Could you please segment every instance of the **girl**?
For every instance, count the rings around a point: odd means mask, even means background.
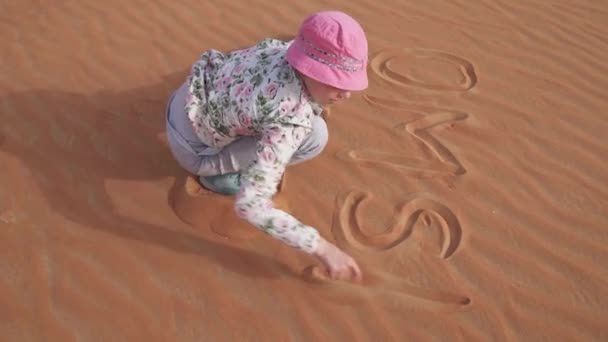
[[[328,137],[327,126],[320,115],[326,105],[335,104],[350,97],[352,91],[361,91],[368,87],[367,70],[368,43],[363,29],[353,18],[342,12],[326,11],[309,16],[299,28],[297,37],[289,43],[267,38],[251,48],[234,51],[225,55],[213,49],[206,51],[194,65],[187,80],[173,95],[169,101],[167,115],[167,134],[173,156],[182,167],[199,177],[200,183],[209,190],[226,195],[235,195],[235,210],[238,215],[259,229],[295,248],[314,255],[325,265],[332,279],[361,279],[361,272],[356,262],[348,255],[322,237],[315,228],[306,225],[284,211],[274,208],[272,200],[286,167],[316,157],[325,147]]]

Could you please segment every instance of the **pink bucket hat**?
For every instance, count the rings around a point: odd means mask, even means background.
[[[365,90],[368,86],[367,68],[368,56],[368,45],[365,33],[359,23],[347,14],[337,11],[324,11],[312,15],[305,19],[301,25],[297,36],[286,52],[286,58],[290,65],[303,74],[322,83],[344,90],[354,91]]]

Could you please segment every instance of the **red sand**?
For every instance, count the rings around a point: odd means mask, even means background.
[[[0,338],[7,341],[239,341],[243,340],[340,341],[442,340],[447,341],[596,341],[608,339],[608,233],[608,146],[607,142],[608,5],[593,1],[511,1],[337,2],[197,1],[27,1],[0,5],[0,299]],[[330,112],[330,143],[320,158],[291,168],[277,203],[356,257],[366,275],[363,285],[325,280],[316,260],[274,240],[234,217],[230,200],[199,191],[173,161],[164,142],[164,109],[169,94],[183,81],[196,57],[209,47],[225,51],[250,45],[265,37],[290,37],[306,15],[327,8],[346,10],[360,21],[368,33],[371,57],[369,90]]]

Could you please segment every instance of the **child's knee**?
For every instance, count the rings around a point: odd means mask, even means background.
[[[314,149],[319,155],[328,143],[328,130],[326,122],[320,117],[315,117],[312,121],[313,130],[311,134],[311,139],[314,146]]]
[[[324,120],[319,117],[315,117],[312,121],[312,131],[304,141],[300,147],[297,152],[296,158],[302,160],[306,160],[311,159],[319,155],[324,149],[328,142],[328,129],[326,124]]]

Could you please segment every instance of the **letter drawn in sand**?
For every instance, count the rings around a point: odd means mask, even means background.
[[[360,216],[364,205],[372,197],[370,193],[353,190],[338,195],[331,230],[337,242],[343,246],[365,251],[387,251],[401,244],[410,237],[415,228],[432,227],[433,217],[437,218],[441,229],[440,258],[450,259],[460,246],[462,235],[462,228],[456,215],[445,205],[429,198],[417,196],[396,205],[389,225],[382,233],[376,234],[365,233],[361,226]],[[400,123],[392,128],[398,132],[411,135],[432,152],[436,160],[423,160],[384,150],[371,148],[359,149],[344,149],[335,155],[341,160],[368,166],[385,166],[413,175],[433,176],[438,175],[463,175],[467,171],[450,150],[430,133],[430,128],[465,120],[469,117],[468,113],[458,110],[364,95],[365,100],[371,105],[410,112],[419,115],[415,120]],[[443,52],[421,49],[392,49],[382,51],[370,61],[371,70],[383,80],[395,85],[435,91],[467,92],[477,84],[477,77],[472,63],[462,58]],[[426,307],[432,306],[460,308],[470,305],[472,299],[455,293],[418,287],[390,273],[373,274],[371,281],[364,285],[365,292],[357,285],[346,284],[332,285],[330,289],[335,288],[335,294],[343,296],[349,293],[360,295],[387,295],[391,298],[408,298],[419,301]],[[396,58],[423,60],[432,59],[455,66],[461,75],[457,82],[436,82],[419,80],[411,74],[400,74],[393,64]],[[326,284],[330,282],[316,266],[304,270],[304,278]],[[423,225],[415,225],[420,220]]]
[[[464,174],[466,170],[449,149],[431,134],[428,130],[437,126],[467,119],[469,114],[462,111],[446,108],[440,108],[413,103],[387,99],[369,95],[364,95],[365,100],[372,105],[393,109],[401,109],[422,115],[412,122],[401,123],[393,128],[400,132],[406,132],[420,141],[431,150],[438,160],[432,161],[402,156],[401,154],[371,149],[347,149],[337,152],[336,157],[343,161],[369,166],[375,166],[379,165],[393,168],[408,174],[420,176],[432,176],[445,174],[460,175]],[[418,49],[389,49],[381,52],[372,59],[370,63],[373,72],[387,82],[402,86],[412,86],[434,90],[453,91],[467,91],[474,87],[477,81],[477,77],[472,64],[466,60],[448,53],[430,50]],[[455,85],[436,85],[418,81],[406,75],[401,75],[392,68],[392,61],[396,58],[423,59],[436,59],[454,64],[462,74],[461,82]]]
[[[386,251],[399,245],[409,237],[413,231],[416,222],[420,218],[427,227],[431,224],[430,212],[434,214],[440,218],[442,235],[440,258],[447,259],[452,257],[458,248],[462,237],[462,230],[457,217],[448,207],[431,199],[419,197],[415,197],[396,206],[391,224],[383,233],[372,235],[364,234],[359,218],[363,204],[371,198],[371,194],[353,190],[337,196],[332,228],[332,232],[337,241],[341,245],[367,251]],[[392,301],[398,300],[403,302],[438,310],[449,309],[458,310],[471,305],[471,299],[467,296],[449,291],[420,287],[403,279],[398,275],[387,272],[378,271],[365,275],[363,284],[353,284],[342,282],[333,282],[316,266],[311,266],[303,271],[303,278],[309,281],[326,286],[327,294],[336,300],[342,300],[351,303],[361,298],[374,299],[378,296],[388,298]]]
[[[476,85],[477,79],[473,64],[465,59],[446,52],[424,49],[412,49],[405,48],[401,49],[386,49],[377,54],[370,62],[370,66],[373,72],[382,79],[390,83],[401,86],[411,86],[430,90],[443,91],[457,91],[461,92],[468,91]],[[413,61],[418,60],[433,60],[451,64],[460,72],[461,76],[458,82],[454,84],[435,84],[419,80],[410,75],[405,75],[397,72],[393,64],[397,58]]]
[[[367,95],[363,96],[370,104],[392,108],[399,108],[424,115],[420,118],[410,122],[397,124],[394,128],[398,132],[408,133],[420,141],[434,153],[438,160],[425,160],[402,156],[401,154],[379,151],[371,149],[345,149],[336,153],[336,157],[340,160],[370,166],[380,165],[393,168],[406,173],[414,175],[430,176],[443,174],[462,175],[467,171],[448,148],[444,145],[429,132],[432,127],[464,120],[470,115],[464,112],[451,109],[437,108],[391,100]]]
[[[431,107],[399,101],[380,98],[366,95],[365,98],[370,104],[407,110],[425,114],[425,116],[413,121],[406,123],[400,123],[393,128],[400,132],[407,132],[426,145],[437,157],[446,168],[456,175],[464,174],[466,171],[461,164],[445,145],[444,145],[428,132],[432,128],[444,124],[450,124],[457,121],[462,121],[468,118],[469,114],[465,112],[452,109]]]
[[[459,246],[462,236],[462,230],[458,219],[450,209],[444,205],[431,199],[418,197],[400,204],[395,209],[395,214],[392,219],[391,225],[382,234],[369,235],[363,232],[359,217],[363,204],[371,198],[371,194],[358,191],[351,191],[347,193],[337,196],[332,228],[335,238],[343,244],[352,247],[363,250],[378,250],[382,251],[390,249],[400,244],[410,236],[419,217],[425,212],[433,212],[439,217],[442,230],[441,257],[447,259],[453,255]]]

